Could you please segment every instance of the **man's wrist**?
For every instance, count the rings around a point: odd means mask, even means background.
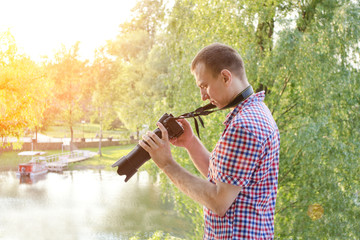
[[[198,147],[203,144],[201,142],[197,137],[198,136],[193,135],[191,139],[190,141],[189,139],[187,146],[185,148],[188,152],[189,153],[195,153],[199,152],[200,148]]]
[[[170,173],[171,173],[174,168],[178,165],[175,160],[172,159],[172,160],[168,162],[168,163],[161,167],[160,168],[165,174]]]
[[[197,141],[197,137],[195,135],[191,135],[193,136],[186,142],[186,145],[184,145],[184,148],[189,151],[193,147],[195,142]]]

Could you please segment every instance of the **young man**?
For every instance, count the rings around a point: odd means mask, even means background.
[[[277,126],[269,110],[263,101],[265,96],[263,91],[250,96],[236,105],[227,116],[224,122],[225,128],[217,144],[211,154],[194,134],[188,121],[184,119],[178,120],[184,128],[184,132],[179,138],[169,140],[167,131],[160,122],[158,126],[162,132],[162,138],[157,137],[153,132],[148,132],[139,143],[150,155],[159,168],[167,175],[176,186],[193,199],[204,206],[204,218],[205,224],[204,239],[272,239],[274,235],[274,215],[277,190],[280,138]],[[239,54],[232,48],[223,44],[215,43],[204,48],[197,54],[192,63],[191,70],[195,77],[197,85],[200,89],[202,100],[208,100],[219,108],[224,108],[230,103],[245,89],[249,86],[246,76],[243,62]],[[170,141],[173,145],[186,148],[197,169],[208,179],[206,180],[193,175],[179,165],[172,157],[170,146]]]

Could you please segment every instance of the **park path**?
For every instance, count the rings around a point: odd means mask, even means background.
[[[45,143],[46,142],[63,142],[65,145],[69,145],[70,143],[71,138],[56,138],[52,137],[39,133],[37,135],[37,142],[41,143],[41,142]],[[8,137],[10,138],[6,138],[5,142],[18,142],[18,139],[13,137]],[[20,138],[22,142],[30,142],[32,141],[32,137],[24,137]],[[86,142],[93,142],[93,141],[97,142],[101,139],[97,138],[93,138],[89,139],[86,139]],[[107,140],[103,138],[103,141]],[[115,140],[114,138],[113,140]]]
[[[55,138],[39,133],[37,135],[37,141],[40,142],[70,142],[70,138]],[[20,138],[22,142],[30,142],[32,141],[32,137],[22,137]],[[10,137],[5,140],[8,142],[18,142],[18,139],[14,137]]]

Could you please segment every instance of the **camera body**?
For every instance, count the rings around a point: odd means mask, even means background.
[[[137,172],[138,168],[144,164],[144,163],[150,159],[150,154],[146,151],[138,144],[130,153],[124,156],[112,165],[112,167],[118,167],[117,173],[120,175],[126,175],[125,182],[126,182]],[[168,132],[169,139],[180,136],[183,132],[183,128],[175,119],[172,114],[165,113],[159,120],[158,122],[162,123]],[[161,130],[158,128],[153,131],[160,138],[162,137]]]

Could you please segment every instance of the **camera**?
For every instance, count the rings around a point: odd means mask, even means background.
[[[130,153],[120,159],[111,166],[114,167],[118,167],[117,172],[120,175],[126,175],[125,182],[127,182],[137,171],[144,163],[150,159],[149,153],[145,150],[138,144]],[[182,127],[176,120],[172,114],[165,113],[159,120],[158,122],[162,123],[168,132],[169,139],[180,136],[184,131]],[[161,130],[158,128],[153,131],[160,138],[162,137]]]

